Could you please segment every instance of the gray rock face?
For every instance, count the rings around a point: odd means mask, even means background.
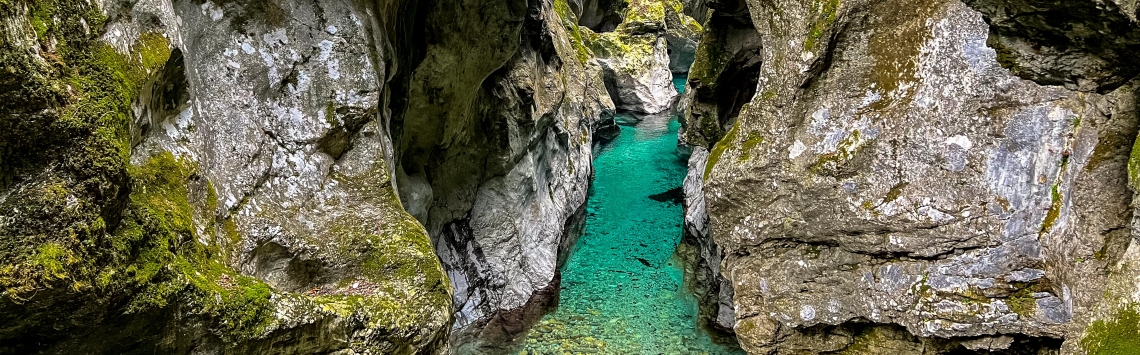
[[[41,170],[66,161],[89,167],[77,173],[3,169],[17,182],[4,188],[0,204],[15,206],[1,235],[5,245],[21,243],[28,249],[5,248],[0,316],[11,331],[2,335],[0,352],[93,353],[443,353],[451,319],[450,288],[425,231],[400,205],[393,192],[385,106],[387,70],[395,61],[386,27],[399,15],[375,16],[375,7],[329,2],[194,3],[157,1],[113,2],[102,8],[87,2],[3,3],[5,60],[20,65],[48,60],[76,70],[56,73],[32,66],[3,80],[32,91],[14,93],[24,99],[43,102],[36,114],[76,128],[54,143],[82,151],[42,161]],[[19,208],[55,205],[71,203],[73,214],[26,215]],[[41,100],[34,91],[62,85],[71,82],[69,97],[61,100]],[[46,184],[59,194],[28,200]],[[81,185],[95,182],[107,190],[91,195]],[[4,109],[3,121],[21,120],[21,112]],[[90,226],[80,233],[66,231],[78,224]],[[59,184],[61,178],[89,182]]]
[[[694,10],[688,6],[701,6],[705,4],[684,4],[679,1],[664,1],[666,31],[665,36],[668,46],[670,69],[673,73],[678,74],[688,73],[694,60],[698,42],[703,31],[703,27],[700,21],[690,16]]]
[[[1137,2],[1126,0],[1096,1],[1091,0],[1056,2],[1029,0],[970,0],[965,2],[984,15],[991,26],[988,45],[999,51],[999,60],[1016,75],[1040,83],[1050,85],[1063,85],[1072,90],[1108,92],[1122,85],[1140,73],[1136,58],[1140,53],[1140,29],[1135,25],[1137,18]]]
[[[716,141],[720,139],[736,120],[742,106],[755,92],[761,59],[760,36],[753,26],[744,2],[729,3],[715,3],[718,8],[706,24],[701,44],[690,73],[686,92],[678,102],[677,109],[683,117],[679,140],[693,148],[685,184],[685,207],[686,219],[684,244],[693,246],[696,251],[688,262],[696,266],[692,273],[697,275],[697,296],[701,301],[700,316],[703,322],[730,334],[735,324],[735,310],[732,299],[732,284],[720,273],[724,250],[713,241],[709,228],[704,195],[704,178],[709,150]]]
[[[80,151],[23,164],[9,159],[8,142],[20,142],[4,133],[0,201],[13,214],[0,216],[4,253],[0,257],[1,319],[15,330],[0,335],[0,353],[34,349],[52,352],[432,354],[447,352],[451,325],[483,335],[524,327],[525,317],[509,318],[518,310],[540,315],[557,288],[556,267],[574,241],[589,178],[592,137],[615,110],[602,83],[602,68],[580,61],[565,27],[548,2],[382,2],[376,3],[214,2],[146,1],[109,3],[101,9],[82,2],[2,3],[3,66],[21,70],[0,75],[6,98],[37,103],[18,110],[6,103],[0,114],[5,128],[33,117],[69,125],[74,129],[42,143]],[[107,329],[148,329],[127,339],[99,337]],[[46,169],[61,162],[105,168],[56,173]],[[20,209],[67,211],[67,200],[83,205],[72,214],[27,214]],[[82,69],[73,74],[54,71],[51,60]],[[35,198],[45,186],[62,192]],[[66,83],[84,83],[65,96]],[[32,263],[48,259],[51,270]],[[106,187],[92,193],[83,184]],[[51,48],[66,42],[68,53]],[[419,42],[426,33],[439,41]],[[46,328],[41,324],[79,324]]]
[[[685,271],[697,274],[698,288],[697,296],[702,302],[700,314],[706,323],[712,325],[714,329],[731,332],[735,324],[735,310],[732,299],[733,295],[732,283],[723,277],[720,270],[721,264],[724,257],[723,250],[713,242],[710,234],[704,194],[702,174],[708,157],[708,150],[703,147],[695,147],[689,159],[689,169],[683,187],[685,195],[684,207],[685,213],[685,237],[682,242],[693,247],[698,252],[694,256],[696,268]]]
[[[667,41],[654,35],[644,35],[617,39],[633,49],[620,56],[598,59],[605,72],[606,86],[609,90],[617,107],[621,109],[645,113],[659,113],[670,109],[678,94],[672,83],[672,73],[670,69]]]
[[[452,340],[458,353],[494,352],[510,346],[512,339],[540,317],[557,293],[557,268],[576,238],[574,227],[586,199],[591,168],[593,133],[611,119],[614,107],[601,81],[602,69],[595,63],[582,60],[568,32],[565,22],[548,2],[509,2],[468,1],[436,4],[438,8],[429,15],[427,33],[440,42],[429,45],[410,78],[406,109],[396,118],[404,123],[396,142],[402,157],[398,166],[410,184],[400,186],[401,199],[419,208],[412,211],[431,231],[437,251],[455,288],[456,330]],[[466,8],[486,7],[486,17],[473,17],[463,13]]]
[[[701,106],[701,90],[696,81],[685,133],[686,142],[700,146],[720,140],[710,151],[704,178],[704,197],[713,239],[726,255],[720,268],[734,289],[735,331],[749,353],[846,352],[856,353],[943,353],[956,348],[1078,352],[1086,326],[1103,305],[1119,302],[1105,293],[1129,282],[1107,272],[1126,260],[1131,213],[1126,162],[1137,124],[1134,83],[1103,94],[1071,91],[1023,80],[1001,66],[998,53],[986,45],[990,30],[981,14],[956,1],[916,2],[907,1],[802,3],[748,1],[748,9],[764,45],[758,90],[721,140],[715,131],[727,123],[723,116]],[[704,40],[697,59],[732,57],[745,41]],[[703,85],[724,75],[698,76],[696,63],[692,75]],[[705,36],[715,35],[716,11]],[[699,223],[687,220],[688,230],[699,230]],[[689,217],[700,215],[690,206]]]
[[[708,0],[682,0],[685,11],[686,14],[694,19],[699,23],[704,24],[707,20],[708,11],[710,10]]]
[[[588,28],[596,32],[607,32],[615,30],[619,24],[623,23],[623,16],[628,5],[628,1],[624,0],[582,0],[580,11],[576,11],[579,18],[578,24]]]
[[[617,107],[626,110],[652,114],[661,113],[672,107],[678,96],[677,90],[672,84],[672,73],[687,73],[693,61],[697,38],[702,29],[699,23],[684,13],[683,5],[678,0],[637,0],[628,4],[624,20],[612,32],[596,33],[587,28],[581,29],[583,42],[604,69],[606,87]]]

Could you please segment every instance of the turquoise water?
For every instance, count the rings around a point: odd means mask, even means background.
[[[676,75],[673,79],[673,84],[679,93],[684,93],[684,89],[687,81],[687,75]]]
[[[682,234],[683,213],[677,193],[686,173],[685,157],[676,150],[679,122],[671,115],[640,117],[618,115],[621,134],[613,141],[602,147],[594,162],[596,172],[588,203],[585,232],[563,269],[559,308],[539,322],[528,335],[524,345],[526,354],[594,353],[611,354],[743,354],[740,350],[715,344],[704,329],[697,325],[697,303],[683,285],[683,269],[673,254]]]

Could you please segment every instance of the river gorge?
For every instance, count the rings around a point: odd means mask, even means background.
[[[0,0],[0,354],[372,354],[543,355],[549,354],[1140,355],[1140,143],[1140,4],[1127,0]]]

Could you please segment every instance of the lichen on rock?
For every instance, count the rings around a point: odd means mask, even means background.
[[[1102,271],[1131,258],[1122,243],[1100,231],[1129,229],[1128,148],[1111,142],[1131,142],[1137,128],[1133,86],[1046,86],[1017,77],[1002,65],[1001,50],[988,47],[993,35],[982,14],[958,2],[750,1],[712,11],[690,78],[692,98],[685,121],[684,141],[710,151],[703,169],[704,204],[709,220],[708,234],[725,256],[720,271],[732,284],[736,334],[748,352],[803,352],[874,353],[880,344],[911,352],[1018,348],[1071,353],[1090,320],[1111,312],[1115,298],[1105,296],[1105,290],[1127,294],[1130,270],[1121,274]],[[730,37],[729,14],[743,6],[764,45],[757,62],[757,91],[738,103],[708,94],[734,88],[723,83],[739,74],[742,37]],[[888,332],[891,340],[860,340]]]
[[[363,215],[377,227],[364,229],[372,247],[340,251],[339,259],[323,259],[305,281],[278,277],[257,271],[258,255],[245,247],[265,245],[250,228],[244,207],[263,203],[270,186],[235,199],[232,172],[224,170],[228,160],[242,155],[212,150],[234,141],[227,131],[199,130],[211,126],[197,114],[210,111],[201,100],[225,107],[248,97],[216,97],[217,87],[203,87],[196,69],[217,32],[206,32],[193,44],[183,43],[179,27],[167,17],[178,10],[166,2],[116,3],[105,9],[84,1],[2,2],[4,84],[6,98],[1,118],[6,129],[0,204],[5,205],[0,276],[3,292],[0,316],[8,326],[1,336],[4,352],[89,353],[186,353],[217,352],[257,353],[268,351],[375,353],[436,353],[445,350],[450,318],[450,287],[423,228],[404,212],[386,175],[365,175],[371,181],[357,195],[376,195],[368,200],[384,213]],[[248,21],[258,18],[226,18],[225,11],[240,12],[240,4],[211,4],[181,15],[190,24],[199,17],[234,25],[241,19],[245,31],[259,31]],[[344,145],[333,152],[345,161],[366,148],[372,165],[387,170],[379,145],[356,139],[353,150]],[[353,108],[334,106],[337,124],[352,124]],[[186,105],[179,85],[191,85],[196,104]],[[260,56],[250,62],[229,61],[231,70],[265,61]],[[302,73],[294,76],[291,88],[313,83]],[[273,63],[268,74],[245,84],[263,85],[274,76]],[[315,97],[312,107],[323,114],[329,100]],[[320,154],[330,154],[317,139],[305,143]],[[310,281],[330,282],[314,289],[292,287]],[[282,340],[308,337],[311,341],[282,346]],[[289,214],[262,214],[261,219],[288,218]],[[326,77],[337,77],[336,67],[326,66]],[[275,31],[275,41],[289,41],[288,35]],[[272,106],[273,99],[253,103],[254,107]],[[185,58],[189,80],[180,80]],[[133,329],[137,331],[108,333],[106,329]],[[339,135],[334,126],[323,132]],[[321,33],[337,33],[331,25]],[[43,153],[24,155],[29,148]],[[36,131],[39,136],[17,137]]]
[[[613,31],[595,32],[584,26],[581,30],[586,45],[593,53],[605,71],[606,86],[618,108],[645,113],[659,113],[670,109],[679,94],[672,84],[672,73],[687,73],[692,63],[696,46],[696,41],[703,28],[700,24],[684,13],[683,5],[679,1],[651,0],[634,0],[625,9],[624,19]]]

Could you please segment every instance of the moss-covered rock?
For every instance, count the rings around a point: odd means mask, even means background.
[[[1136,305],[1130,304],[1120,308],[1111,318],[1094,321],[1087,330],[1086,336],[1080,341],[1080,345],[1088,355],[1119,355],[1140,353],[1140,314],[1136,310]]]
[[[685,92],[690,102],[685,110],[681,140],[690,145],[701,146],[711,149],[728,131],[744,107],[756,92],[761,62],[760,37],[745,9],[742,0],[725,4],[723,10],[714,10],[700,38],[688,76],[689,89]],[[770,89],[762,94],[768,96],[775,94],[775,89]]]
[[[701,26],[684,14],[679,1],[635,0],[625,10],[624,21],[613,31],[597,33],[583,27],[582,32],[585,43],[605,70],[606,86],[618,108],[647,113],[658,113],[669,109],[678,94],[672,83],[672,72],[686,72],[696,46],[694,41]]]
[[[182,52],[157,23],[140,26],[121,16],[110,19],[90,1],[0,1],[0,21],[6,30],[0,35],[0,86],[4,87],[0,123],[5,129],[0,140],[0,202],[5,212],[0,215],[0,312],[0,353],[268,353],[434,353],[444,350],[450,321],[450,286],[423,227],[402,209],[386,174],[341,173],[347,186],[355,179],[369,181],[356,187],[383,211],[378,220],[345,222],[357,229],[328,230],[329,239],[350,240],[355,247],[344,250],[339,285],[302,290],[283,289],[242,267],[241,245],[250,242],[248,232],[219,210],[219,194],[209,176],[219,176],[218,170],[202,168],[196,154],[176,155],[147,144],[145,151],[132,150],[133,108],[173,61],[181,64]],[[124,49],[103,41],[122,42],[109,34],[135,33]],[[382,158],[374,164],[382,172],[387,166]]]

